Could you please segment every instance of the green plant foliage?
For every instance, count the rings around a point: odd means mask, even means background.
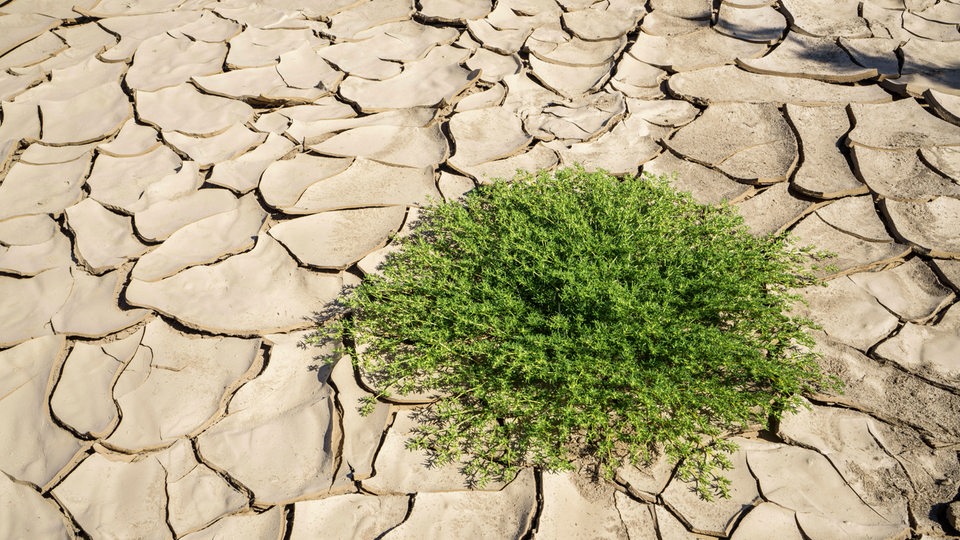
[[[838,384],[822,374],[811,351],[810,322],[787,314],[796,297],[789,290],[817,282],[803,263],[806,255],[785,236],[754,238],[732,208],[697,205],[687,194],[675,194],[665,179],[650,176],[619,178],[578,168],[534,175],[521,173],[511,182],[500,182],[471,191],[463,201],[425,207],[420,224],[382,268],[382,276],[370,276],[342,300],[347,314],[328,323],[325,334],[355,346],[358,366],[384,390],[378,397],[431,389],[442,397],[427,408],[422,426],[409,445],[431,451],[437,463],[462,462],[474,482],[513,475],[520,467],[532,465],[560,471],[587,462],[609,477],[624,460],[642,464],[663,451],[679,464],[681,478],[695,480],[704,497],[726,493],[727,482],[718,471],[729,466],[728,454],[734,447],[722,436],[797,409],[802,394]]]

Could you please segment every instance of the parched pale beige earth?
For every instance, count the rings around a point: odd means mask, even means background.
[[[345,0],[0,0],[0,538],[184,539],[377,538],[881,539],[941,538],[960,533],[960,118],[960,1],[954,0]],[[523,170],[578,164],[619,174],[678,173],[672,182],[702,203],[734,203],[756,234],[790,231],[803,242],[835,253],[825,286],[801,290],[807,304],[796,309],[823,327],[817,335],[823,366],[846,383],[845,394],[807,396],[811,406],[764,431],[736,434],[729,500],[702,501],[665,460],[621,468],[610,482],[593,483],[586,472],[559,474],[527,469],[514,478],[473,490],[456,467],[431,468],[404,444],[426,395],[379,403],[367,417],[356,410],[370,389],[344,356],[332,367],[321,360],[334,352],[304,343],[329,303],[395,251],[392,237],[408,233],[419,207]]]

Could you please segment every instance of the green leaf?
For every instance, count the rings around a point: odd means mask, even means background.
[[[329,320],[320,335],[362,348],[350,356],[384,394],[429,391],[441,397],[424,410],[423,427],[410,444],[433,454],[435,464],[461,461],[477,483],[513,475],[520,467],[533,466],[565,471],[586,460],[610,477],[619,465],[664,452],[679,464],[680,477],[696,481],[702,496],[727,495],[730,483],[721,475],[733,446],[721,437],[798,408],[803,393],[838,385],[823,374],[809,348],[811,321],[787,315],[797,298],[790,290],[819,282],[790,236],[753,237],[733,208],[697,205],[687,194],[673,192],[666,177],[618,177],[578,168],[518,176],[470,191],[462,201],[426,206],[412,236],[394,238],[401,248],[384,262],[381,276],[369,276],[341,300],[344,316]],[[375,396],[363,401],[362,411],[373,411]]]

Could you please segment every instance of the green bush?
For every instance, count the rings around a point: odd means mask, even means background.
[[[697,205],[687,194],[676,194],[663,177],[618,177],[568,168],[554,173],[520,174],[511,182],[500,182],[471,191],[463,201],[426,207],[414,234],[400,240],[402,249],[384,263],[381,276],[370,276],[342,301],[348,314],[329,323],[325,334],[359,348],[358,366],[383,389],[379,397],[432,389],[442,397],[426,409],[426,417],[409,446],[429,450],[438,464],[460,461],[474,482],[514,475],[519,467],[532,465],[555,471],[589,463],[608,477],[622,462],[646,463],[659,451],[680,463],[680,477],[696,481],[702,495],[726,494],[727,482],[718,471],[729,466],[730,443],[722,437],[799,407],[801,394],[836,384],[819,370],[807,331],[810,322],[786,314],[796,297],[788,291],[817,281],[803,265],[804,254],[785,237],[753,237],[732,208]]]

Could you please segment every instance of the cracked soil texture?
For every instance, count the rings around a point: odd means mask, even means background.
[[[0,473],[0,538],[245,539],[374,538],[884,539],[956,536],[960,469],[960,0],[0,0]],[[592,483],[584,475],[525,470],[512,480],[470,490],[456,467],[433,468],[403,445],[422,395],[380,404],[366,417],[355,412],[368,390],[345,357],[332,367],[318,360],[331,351],[302,346],[317,317],[341,290],[376,269],[428,199],[451,198],[518,169],[552,168],[575,164],[620,174],[680,171],[676,185],[702,202],[736,204],[756,234],[791,230],[800,240],[840,255],[826,288],[807,289],[804,313],[823,327],[817,337],[825,368],[846,381],[845,394],[809,396],[811,407],[767,430],[737,435],[730,499],[704,502],[662,462],[619,469],[614,482]]]

